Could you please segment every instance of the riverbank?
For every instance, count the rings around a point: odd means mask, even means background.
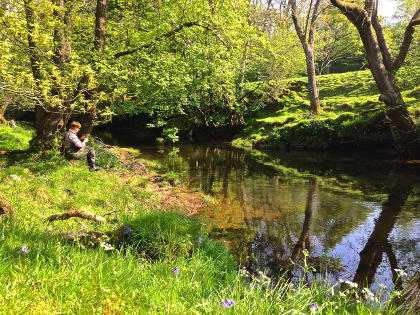
[[[260,110],[254,115],[247,118],[245,128],[232,143],[236,146],[250,146],[258,148],[284,149],[299,150],[304,149],[315,150],[354,149],[375,148],[392,149],[393,139],[387,117],[385,115],[385,104],[379,101],[380,93],[369,70],[354,72],[324,75],[318,79],[321,108],[320,114],[312,115],[309,111],[309,99],[307,85],[307,78],[300,78],[288,80],[276,101]],[[398,84],[402,90],[402,95],[405,101],[409,112],[417,124],[419,124],[420,103],[418,101],[420,97],[420,82],[417,75],[402,69],[397,78]]]
[[[230,312],[236,314],[311,314],[380,314],[386,311],[387,303],[381,310],[376,305],[381,292],[359,294],[357,298],[352,294],[357,290],[349,285],[340,287],[330,275],[308,284],[303,279],[296,285],[281,280],[274,288],[265,274],[249,274],[238,266],[223,242],[209,238],[206,223],[190,219],[187,215],[199,207],[211,204],[212,199],[200,193],[185,190],[175,174],[167,172],[153,161],[139,160],[135,150],[114,148],[98,143],[89,143],[96,147],[99,165],[105,168],[100,172],[89,172],[84,160],[70,163],[56,152],[45,154],[25,154],[0,157],[2,209],[7,209],[0,222],[0,247],[2,288],[0,292],[0,309],[5,313],[24,314],[137,314],[141,313],[162,314],[222,314]],[[34,130],[19,126],[14,129],[0,125],[0,134],[8,136],[0,138],[0,150],[26,149]],[[100,222],[72,218],[68,220],[47,222],[51,215],[83,210],[106,219]],[[86,238],[82,235],[75,242],[69,242],[69,235],[75,232],[88,234]],[[102,231],[104,236],[96,239],[94,232]],[[309,271],[304,263],[304,273]]]

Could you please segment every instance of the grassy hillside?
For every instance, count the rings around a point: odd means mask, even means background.
[[[379,92],[369,70],[348,73],[324,75],[319,80],[320,99],[322,109],[318,115],[310,115],[309,110],[309,99],[307,87],[307,78],[298,78],[287,81],[284,89],[275,103],[265,107],[252,117],[248,117],[246,126],[239,138],[232,142],[237,146],[251,146],[277,148],[305,148],[316,149],[350,147],[361,147],[391,143],[392,139],[384,113],[384,104],[378,100]],[[420,114],[420,70],[415,72],[401,71],[398,78],[398,84],[401,88],[403,96],[413,117],[418,118]]]

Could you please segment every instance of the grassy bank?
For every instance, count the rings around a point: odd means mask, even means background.
[[[247,124],[241,135],[232,142],[237,146],[250,146],[271,148],[294,149],[324,149],[354,147],[370,147],[384,144],[390,146],[392,138],[384,113],[384,104],[378,100],[379,92],[369,70],[357,71],[359,72],[324,75],[318,79],[318,84],[322,111],[317,115],[309,114],[309,99],[307,87],[307,78],[298,78],[287,81],[276,102],[258,111],[257,115],[247,118]],[[420,114],[420,81],[419,76],[407,71],[402,70],[398,75],[398,85],[402,90],[402,94],[412,116],[418,121]],[[420,73],[418,68],[415,73]]]
[[[249,274],[239,266],[222,241],[209,238],[206,223],[191,219],[185,215],[213,201],[199,193],[186,192],[173,175],[156,174],[162,169],[152,162],[138,160],[138,151],[96,146],[99,164],[105,168],[99,172],[89,172],[85,160],[70,163],[56,152],[48,155],[28,154],[0,156],[0,203],[3,213],[0,224],[0,313],[11,314],[267,314],[380,314],[386,311],[388,305],[377,307],[381,292],[358,291],[350,285],[334,283],[332,275],[313,281],[294,284],[282,280],[274,286],[263,274]],[[16,149],[18,142],[21,150],[27,148],[29,139],[33,136],[33,129],[18,126],[14,129],[0,125],[0,150]],[[91,212],[106,219],[102,223],[75,218],[48,222],[47,217],[73,210]],[[69,241],[73,232],[82,232],[89,235]],[[102,231],[104,236],[96,239],[88,231]]]

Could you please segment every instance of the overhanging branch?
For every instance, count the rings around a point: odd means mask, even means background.
[[[210,27],[203,25],[198,22],[187,22],[180,25],[176,28],[160,36],[156,37],[154,41],[151,42],[130,50],[119,52],[114,55],[115,60],[116,59],[120,57],[136,53],[137,52],[146,48],[149,48],[154,46],[163,39],[168,38],[181,31],[182,29],[196,26],[201,27],[208,30],[213,31]]]

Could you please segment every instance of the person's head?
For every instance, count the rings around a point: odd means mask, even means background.
[[[81,124],[80,123],[76,121],[72,121],[69,126],[69,128],[77,133],[80,128],[81,128]]]

